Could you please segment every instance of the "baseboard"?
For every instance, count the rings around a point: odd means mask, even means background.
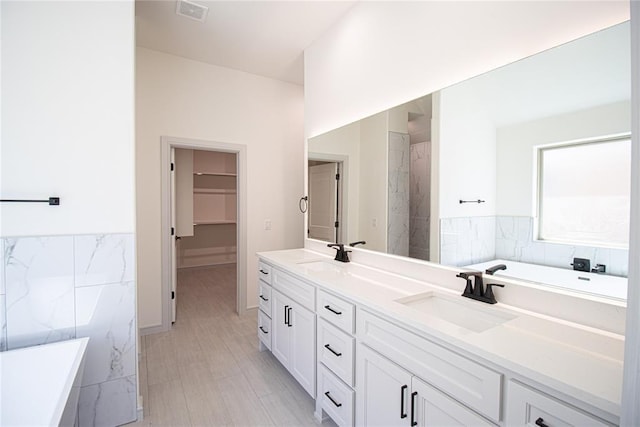
[[[138,396],[137,415],[137,421],[139,422],[143,420],[144,419],[143,402],[143,396],[141,395]]]
[[[162,332],[166,332],[168,331],[162,327],[164,326],[160,325],[156,325],[158,326],[153,326],[141,328],[140,327],[139,332],[140,336],[143,336]]]

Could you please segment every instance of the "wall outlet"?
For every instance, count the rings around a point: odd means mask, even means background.
[[[371,222],[372,227],[375,228],[377,227],[377,219],[375,218],[373,218]]]
[[[264,230],[268,231],[272,229],[272,223],[270,219],[266,219],[264,222]]]

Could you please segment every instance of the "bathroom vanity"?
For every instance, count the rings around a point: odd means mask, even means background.
[[[492,305],[461,297],[465,282],[455,278],[455,272],[442,266],[422,265],[427,273],[422,280],[373,267],[371,263],[339,262],[324,253],[308,249],[259,253],[260,284],[259,336],[261,349],[271,351],[316,401],[316,418],[328,416],[339,425],[529,425],[548,426],[571,425],[615,425],[619,423],[624,345],[622,335],[536,313],[499,300],[508,290],[497,293],[499,303]]]

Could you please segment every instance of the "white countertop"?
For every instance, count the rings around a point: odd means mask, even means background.
[[[59,426],[78,373],[81,368],[84,355],[89,338],[83,338],[1,352],[0,354],[0,426]]]
[[[560,392],[619,417],[622,388],[624,345],[623,336],[539,315],[499,303],[492,305],[461,297],[463,281],[459,293],[424,281],[415,280],[354,263],[340,263],[325,255],[305,249],[258,253],[262,259],[326,290],[348,299],[395,322],[402,324],[405,328],[485,359],[488,364],[495,364],[509,371],[550,387]],[[475,332],[396,301],[433,290],[451,300],[465,312],[504,316],[510,320],[481,332]]]

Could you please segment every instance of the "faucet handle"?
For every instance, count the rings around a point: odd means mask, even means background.
[[[456,277],[465,279],[466,283],[466,285],[464,291],[462,295],[465,296],[473,294],[473,288],[470,276],[474,273],[472,272],[460,272],[460,273],[456,275]]]
[[[506,285],[502,284],[489,283],[486,285],[486,289],[483,295],[483,297],[487,300],[485,301],[489,303],[492,304],[498,303],[494,296],[492,288],[494,286],[503,287]]]

